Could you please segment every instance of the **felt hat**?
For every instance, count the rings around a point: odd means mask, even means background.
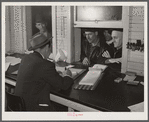
[[[95,32],[100,30],[96,28],[83,28],[83,31],[86,32],[86,31],[89,32]]]
[[[29,51],[34,50],[43,46],[49,43],[53,37],[51,35],[48,39],[44,34],[39,34],[41,33],[34,35],[30,41],[31,47],[28,49]]]
[[[46,23],[46,20],[44,16],[40,14],[37,14],[35,19],[35,23]]]

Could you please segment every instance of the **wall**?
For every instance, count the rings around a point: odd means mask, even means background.
[[[127,34],[128,32],[127,42],[124,44],[131,43],[136,43],[136,40],[141,40],[141,43],[144,44],[144,7],[142,6],[136,6],[138,7],[131,6],[130,8],[129,6],[128,24],[129,22],[128,27],[128,29]],[[129,49],[126,49],[126,45],[125,44],[125,49],[123,50],[123,54],[125,58],[122,60],[124,60],[122,70],[122,72],[130,71],[135,72],[139,75],[144,75],[144,52],[141,52],[137,50],[133,51]]]
[[[6,47],[6,52],[19,53],[24,53],[27,48],[27,41],[31,36],[31,28],[30,24],[31,20],[30,15],[30,7],[20,6],[6,6],[5,21],[6,19],[6,30],[5,34],[6,40],[5,39]]]
[[[9,7],[6,7],[5,10],[5,20],[6,24],[5,33],[5,52],[9,52],[10,50],[10,19],[9,15],[10,17],[10,12]]]
[[[62,49],[67,52],[67,60],[65,60],[69,63],[73,62],[75,57],[74,52],[74,45],[75,47],[74,42],[73,35],[74,31],[73,26],[73,7],[69,6],[56,6],[54,7],[53,5],[52,10],[52,27],[53,43],[53,47],[56,47],[54,48],[53,49],[54,57],[55,57],[59,50],[60,49]]]

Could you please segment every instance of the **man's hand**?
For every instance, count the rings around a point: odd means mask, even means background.
[[[111,57],[108,51],[104,51],[102,55],[102,57],[108,58],[112,58]]]
[[[90,62],[87,57],[85,57],[82,63],[84,63],[82,64],[87,66],[90,65]]]
[[[109,41],[107,41],[105,42],[109,45],[113,43],[113,39]]]
[[[67,70],[63,71],[62,75],[63,73],[63,76],[68,76],[72,77],[72,73],[69,69],[65,69]]]
[[[109,62],[112,63],[121,63],[122,61],[122,59],[120,58],[117,58],[113,59],[109,59]]]

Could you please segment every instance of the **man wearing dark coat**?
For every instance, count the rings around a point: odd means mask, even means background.
[[[106,57],[102,57],[103,52],[107,51],[108,53],[109,51],[110,56],[113,57],[113,52],[114,52],[112,47],[111,47],[107,44],[106,43],[104,39],[104,35],[100,35],[103,34],[96,29],[88,28],[86,29],[84,29],[85,40],[82,43],[81,54],[81,58],[80,56],[81,61],[83,64],[84,65],[91,66],[95,64],[104,64],[106,59],[107,59]]]
[[[55,64],[47,59],[52,51],[52,37],[49,38],[45,36],[46,35],[40,33],[32,38],[30,42],[31,46],[28,51],[32,50],[35,52],[25,55],[22,60],[18,71],[17,80],[15,91],[15,95],[20,96],[25,100],[26,110],[29,111],[55,111],[55,110],[50,100],[50,91],[52,90],[56,91],[69,89],[72,85],[73,81],[71,77],[72,74],[71,74],[70,70],[68,70],[64,71],[62,76],[59,75],[55,68]]]
[[[112,33],[112,38],[111,43],[115,44],[114,45],[114,53],[113,57],[110,57],[110,53],[109,55],[108,52],[105,52],[101,55],[104,57],[109,58],[105,61],[105,65],[106,64],[115,69],[121,69],[121,65],[122,55],[122,47],[123,33],[121,30],[113,30]]]

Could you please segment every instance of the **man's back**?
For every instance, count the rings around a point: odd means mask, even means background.
[[[61,89],[65,89],[69,88],[72,84],[73,82],[71,78],[67,77],[62,78],[57,72],[56,72],[54,63],[44,59],[43,58],[39,53],[35,52],[33,53],[28,55],[23,58],[19,68],[16,87],[15,92],[16,95],[21,96],[25,99],[25,102],[28,110],[36,110],[40,109],[38,105],[41,104],[48,104],[50,107],[50,100],[49,96],[51,88],[52,89],[57,90]]]

